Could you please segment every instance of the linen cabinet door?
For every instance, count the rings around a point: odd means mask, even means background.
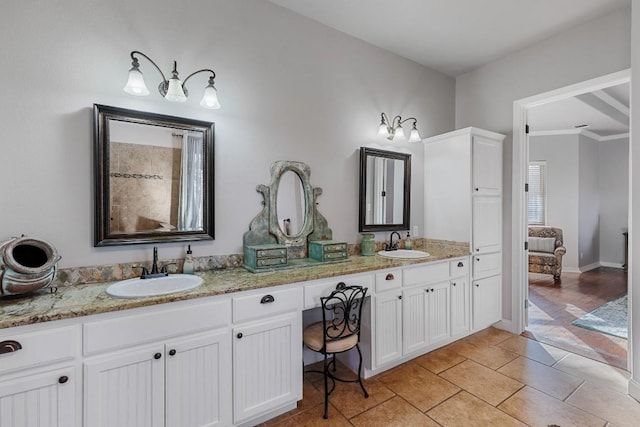
[[[288,403],[292,403],[302,398],[302,324],[301,313],[297,312],[256,322],[235,326],[233,332],[233,391],[234,423],[239,423],[268,412]]]
[[[164,396],[165,392],[165,379],[164,347],[160,345],[96,359],[85,363],[85,425],[93,427],[153,427],[164,426],[165,418]]]
[[[204,334],[169,342],[165,345],[166,353],[166,427],[201,427],[226,426],[231,424],[231,371],[231,335],[229,329],[216,332]]]
[[[0,427],[71,427],[76,425],[75,408],[75,385],[76,377],[74,368],[64,368],[59,370],[7,380],[0,380]]]
[[[470,327],[470,303],[469,305],[470,297],[469,280],[467,276],[463,278],[458,278],[451,281],[451,335],[455,337],[468,331]]]
[[[501,309],[501,275],[494,276],[473,281],[473,327],[475,331],[487,327],[500,320],[502,316]]]

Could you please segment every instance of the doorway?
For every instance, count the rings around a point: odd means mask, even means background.
[[[513,332],[522,332],[541,341],[626,369],[628,360],[626,340],[572,325],[573,321],[626,292],[626,273],[622,270],[623,248],[629,197],[628,174],[623,190],[625,223],[620,228],[620,218],[615,221],[605,217],[611,212],[600,214],[597,174],[584,172],[604,167],[604,179],[607,175],[605,158],[610,155],[612,145],[604,146],[612,141],[626,138],[624,145],[618,142],[618,157],[622,146],[623,166],[629,165],[628,128],[628,106],[626,113],[626,136],[624,127],[589,126],[589,121],[598,122],[593,116],[581,121],[567,112],[584,105],[605,111],[609,117],[624,123],[624,106],[614,104],[615,90],[628,89],[630,80],[630,69],[514,102],[513,166],[513,248],[524,248],[513,253]],[[554,280],[553,275],[529,273],[528,252],[524,247],[532,212],[527,210],[528,194],[523,191],[528,178],[530,160],[538,165],[548,162],[547,172],[552,173],[545,183],[553,187],[541,204],[534,203],[534,208],[543,210],[534,213],[532,220],[543,226],[554,226],[562,229],[567,248],[560,280]],[[604,240],[618,239],[619,247],[613,255],[607,242],[600,242],[600,233]],[[612,233],[608,222],[617,223],[620,229]],[[578,186],[581,178],[586,182],[569,193],[571,185]],[[545,211],[545,204],[555,206],[555,212]],[[613,193],[605,188],[603,194],[603,200]],[[525,124],[532,124],[529,135],[525,133]],[[611,205],[610,200],[604,200],[604,207]],[[584,204],[591,198],[592,205]]]

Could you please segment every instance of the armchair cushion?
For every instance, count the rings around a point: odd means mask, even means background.
[[[554,253],[555,247],[555,243],[556,239],[553,237],[529,237],[529,251],[532,252]]]

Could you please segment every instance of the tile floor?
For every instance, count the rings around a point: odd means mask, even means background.
[[[298,408],[269,421],[264,426],[497,426],[630,426],[640,425],[640,404],[626,394],[629,372],[573,353],[495,328],[489,328],[364,381],[370,397],[366,399],[356,383],[338,383],[330,398],[329,420],[322,419],[323,399],[322,376],[317,374],[305,374],[303,398],[298,404]],[[338,369],[345,376],[349,371],[338,363]]]
[[[552,275],[529,274],[529,297],[531,304],[529,312],[529,324],[524,335],[550,345],[622,368],[627,367],[627,340],[571,325],[571,322],[607,302],[614,300],[627,292],[627,273],[620,269],[603,267],[583,273],[562,273],[560,284],[554,283]]]

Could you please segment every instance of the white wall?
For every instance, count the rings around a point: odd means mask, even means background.
[[[521,51],[495,61],[478,69],[456,78],[456,128],[475,126],[508,135],[504,144],[503,231],[503,319],[511,319],[512,287],[521,285],[511,280],[511,267],[512,235],[511,230],[512,158],[511,138],[513,123],[513,101],[628,68],[630,64],[630,12],[626,7],[615,12],[574,28]]]
[[[628,230],[629,186],[629,138],[599,143],[598,147],[600,190],[600,263],[620,265],[624,263],[624,239],[622,233]]]
[[[269,183],[271,162],[282,159],[302,161],[310,165],[312,185],[324,188],[318,207],[328,221],[337,240],[358,241],[358,148],[365,145],[380,144],[412,153],[412,223],[423,228],[422,144],[386,144],[376,138],[380,113],[417,117],[419,129],[424,136],[445,132],[454,128],[454,83],[453,79],[312,21],[263,0],[197,0],[178,4],[168,1],[32,0],[23,2],[5,2],[0,17],[0,39],[3,45],[0,63],[5,84],[1,99],[0,182],[2,205],[0,212],[0,241],[21,233],[51,241],[62,255],[61,267],[105,264],[151,259],[151,245],[93,249],[92,104],[97,103],[215,122],[215,241],[194,243],[194,256],[241,252],[242,235],[261,207],[256,185]],[[174,58],[183,77],[199,68],[214,68],[222,110],[213,111],[199,108],[199,94],[208,77],[199,74],[187,83],[192,95],[184,105],[165,102],[154,90],[161,77],[143,58],[140,65],[152,94],[144,99],[123,93],[132,50],[140,50],[154,59],[166,74],[170,72]],[[160,258],[183,256],[184,244],[162,244]]]
[[[579,185],[578,138],[577,134],[571,135],[558,135],[530,136],[529,141],[529,161],[546,161],[547,177],[546,185],[547,195],[547,220],[546,225],[557,227],[563,230],[564,245],[567,251],[563,259],[563,269],[576,271],[579,269],[578,242],[579,238],[578,217],[578,206],[579,200],[578,189]]]
[[[600,259],[599,249],[600,245],[599,215],[600,205],[599,185],[598,150],[597,141],[579,134],[579,175],[578,179],[579,185],[578,225],[579,231],[578,243],[579,247],[579,264],[581,268],[592,266],[596,266]]]

